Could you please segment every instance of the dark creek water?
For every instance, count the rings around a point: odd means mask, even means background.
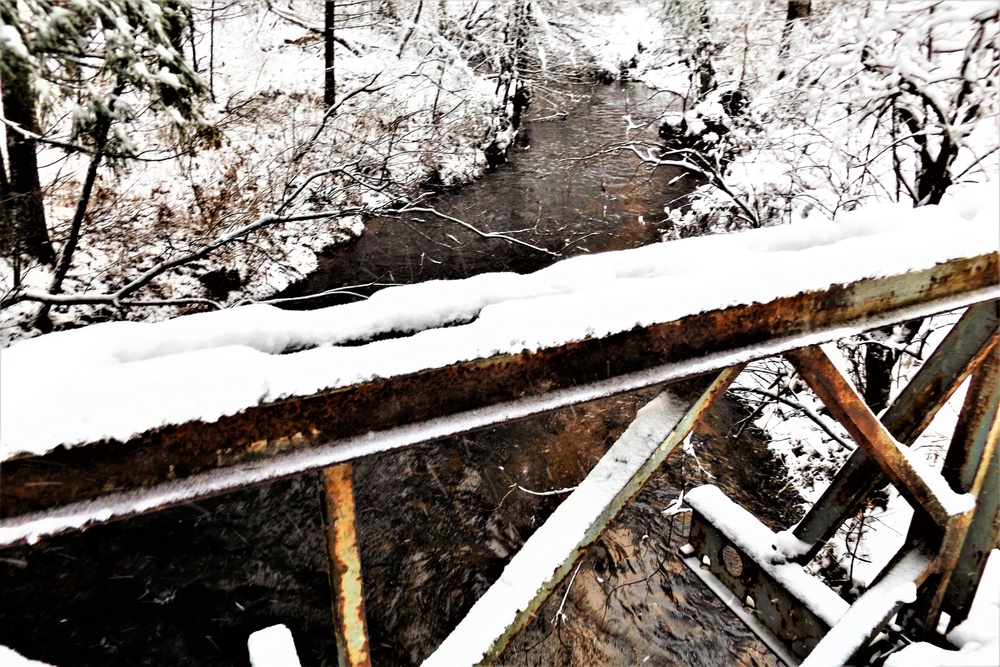
[[[291,627],[303,665],[336,665],[316,474],[307,475],[0,553],[0,643],[56,665],[247,665],[246,639],[252,631],[280,622]],[[355,463],[354,470],[372,656],[374,665],[413,665],[426,658],[498,576],[509,558],[558,505],[560,497],[531,495],[514,486],[543,491],[576,485],[656,391],[648,389]],[[501,657],[502,665],[776,665],[780,663],[675,558],[686,531],[685,514],[667,518],[661,512],[683,489],[712,480],[774,528],[789,526],[796,519],[786,509],[794,504],[759,433],[742,425],[748,413],[728,397],[711,410],[693,439],[698,457],[676,451],[638,498],[586,554],[568,592],[565,583]],[[640,125],[668,103],[635,86],[593,88],[590,99],[557,99],[568,120],[529,123],[511,162],[472,187],[438,195],[433,206],[490,231],[516,231],[524,241],[574,253],[633,246],[655,241],[663,203],[683,193],[669,184],[676,174],[649,171],[625,156],[571,162],[625,136],[624,114]],[[322,271],[287,296],[370,282],[398,282],[460,276],[486,270],[533,270],[552,258],[500,240],[477,240],[453,224],[425,218],[377,220],[357,243],[324,259]],[[544,116],[558,110],[538,103],[532,113]]]
[[[521,242],[553,251],[557,257],[501,238],[486,239],[459,224],[425,212],[368,220],[365,233],[354,243],[322,257],[317,272],[278,296],[295,297],[353,285],[352,293],[369,293],[381,285],[463,277],[490,271],[531,272],[564,257],[584,253],[635,247],[659,241],[664,205],[684,196],[692,187],[691,177],[673,169],[652,169],[628,151],[610,151],[615,145],[631,140],[657,141],[657,118],[675,102],[673,95],[630,84],[579,85],[537,96],[506,162],[477,183],[428,197],[425,206],[466,222],[485,233],[503,233]],[[298,307],[315,307],[357,298],[341,295],[301,302]]]

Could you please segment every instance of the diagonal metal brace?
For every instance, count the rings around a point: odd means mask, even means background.
[[[909,452],[891,435],[820,347],[810,347],[785,353],[801,375],[812,388],[837,420],[841,423],[867,455],[877,464],[883,473],[913,506],[922,508],[943,529],[957,516],[969,512],[975,504],[971,496],[955,493],[939,472],[921,465],[919,461],[910,458]]]
[[[507,644],[528,622],[569,573],[576,562],[625,506],[635,497],[669,453],[684,440],[710,405],[723,394],[743,367],[728,368],[718,374],[695,379],[683,387],[669,386],[639,412],[634,421],[577,488],[515,554],[499,579],[476,603],[459,625],[424,663],[424,667],[484,664],[493,664]]]
[[[1000,319],[1000,302],[995,300],[971,306],[882,417],[881,422],[897,441],[909,445],[923,431],[940,408],[997,344]],[[886,483],[877,465],[870,460],[863,449],[859,448],[851,456],[823,494],[794,529],[794,536],[811,546],[799,559],[803,562],[810,561],[845,520],[854,514],[862,502],[873,490]]]

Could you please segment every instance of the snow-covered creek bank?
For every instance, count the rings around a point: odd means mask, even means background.
[[[0,565],[0,587],[21,602],[0,609],[0,642],[55,664],[246,664],[246,639],[252,631],[280,622],[291,627],[304,665],[335,664],[317,486],[313,474],[291,480],[4,553]],[[562,495],[534,495],[576,485],[651,394],[616,398],[355,464],[359,517],[374,665],[409,665],[427,656],[496,577],[511,555],[556,506]],[[722,434],[742,416],[733,404],[723,404],[694,439],[696,455],[677,456],[587,556],[567,595],[562,587],[503,659],[504,664],[640,664],[649,656],[648,664],[775,664],[773,658],[681,566],[673,554],[680,543],[684,517],[662,514],[683,489],[708,481],[707,473],[732,482],[727,491],[747,503],[758,493],[772,500],[783,485],[763,446],[752,434],[733,445]],[[642,88],[596,88],[596,97],[575,107],[566,120],[530,122],[509,164],[473,186],[437,197],[434,208],[490,231],[512,232],[523,241],[576,254],[655,242],[663,204],[685,191],[668,183],[677,174],[662,171],[651,176],[624,155],[579,162],[572,160],[624,139],[628,120],[641,125],[636,95],[648,95]],[[377,219],[357,245],[330,257],[309,288],[314,291],[367,282],[402,282],[504,269],[531,270],[553,257],[503,240],[478,240],[458,226],[422,215],[426,222]],[[768,518],[781,521],[780,508],[769,502]],[[540,100],[532,114],[552,115]]]

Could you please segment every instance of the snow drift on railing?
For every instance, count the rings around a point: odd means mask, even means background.
[[[258,404],[500,354],[530,351],[656,324],[715,309],[770,300],[865,279],[926,269],[945,261],[997,251],[1000,217],[992,185],[970,187],[938,206],[877,205],[844,214],[834,222],[813,221],[722,236],[704,237],[569,259],[532,274],[493,273],[455,281],[436,281],[382,290],[363,302],[305,312],[288,312],[263,304],[188,316],[161,323],[106,323],[24,341],[2,351],[0,370],[0,452],[3,460],[22,453],[43,453],[55,447],[109,439],[124,440],[157,426],[196,420],[211,421]],[[369,340],[387,332],[413,334],[346,347],[341,343]]]

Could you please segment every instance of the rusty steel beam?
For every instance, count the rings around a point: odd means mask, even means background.
[[[805,602],[776,580],[768,571],[766,564],[759,564],[729,536],[705,518],[696,508],[692,513],[690,533],[688,539],[692,551],[683,558],[685,564],[697,576],[773,651],[789,666],[798,665],[813,649],[830,629],[830,622],[813,612]],[[753,608],[747,605],[749,600],[753,600]]]
[[[941,343],[901,391],[898,397],[886,410],[880,420],[898,441],[911,445],[932,421],[937,412],[971,373],[984,361],[1000,340],[1000,299],[971,305]]]
[[[773,300],[692,315],[670,322],[539,350],[475,360],[284,401],[261,405],[210,423],[194,422],[153,429],[126,442],[106,441],[4,462],[0,501],[0,546],[132,515],[343,462],[375,452],[410,445],[573,404],[699,374],[897,322],[998,298],[999,252],[977,257],[957,260],[914,273],[870,279]]]
[[[356,520],[352,464],[346,463],[330,467],[320,472],[321,488],[323,492],[324,516],[324,528],[328,555],[327,567],[333,605],[333,615],[339,667],[371,667],[370,660],[359,545],[356,527]]]
[[[915,467],[901,447],[824,352],[820,347],[810,347],[789,352],[785,355],[831,413],[902,494],[913,506],[923,508],[941,529],[954,520],[954,516],[964,510],[956,510],[952,501],[953,492],[943,484],[934,485]]]
[[[892,436],[904,445],[912,444],[938,411],[970,374],[997,346],[1000,321],[1000,301],[993,300],[971,306],[883,415],[881,421]],[[850,457],[818,500],[794,529],[795,537],[813,546],[801,557],[803,561],[811,560],[847,517],[854,515],[863,501],[872,491],[887,482],[877,466],[860,447]]]
[[[927,637],[934,634],[942,611],[949,611],[952,627],[967,617],[989,553],[996,545],[1000,513],[997,490],[1000,485],[1000,452],[997,447],[1000,433],[1000,350],[995,349],[974,374],[943,467],[943,475],[956,491],[969,492],[977,498],[974,514],[954,523],[946,532],[936,565],[936,573],[925,584],[916,602],[905,610],[905,624],[919,636]],[[908,541],[916,540],[927,528],[917,516],[909,530]]]

